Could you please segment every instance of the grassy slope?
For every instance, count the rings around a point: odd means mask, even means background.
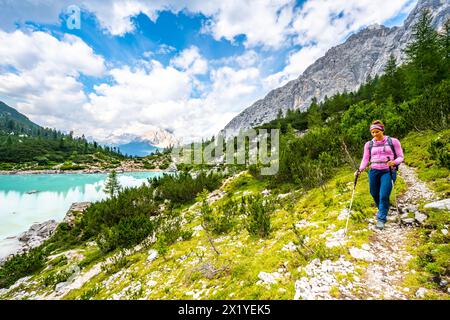
[[[422,202],[419,208],[429,216],[423,228],[416,228],[410,233],[409,244],[409,251],[415,258],[409,263],[410,272],[408,277],[405,282],[405,286],[413,288],[425,287],[430,290],[427,297],[431,299],[444,298],[449,300],[449,295],[445,293],[445,289],[437,284],[442,280],[449,280],[448,273],[450,269],[450,236],[442,234],[442,230],[448,230],[450,223],[450,212],[442,210],[432,210],[423,208],[424,202]],[[431,190],[435,192],[438,198],[450,198],[450,185],[449,181],[450,173],[449,169],[437,166],[436,161],[431,158],[427,150],[432,140],[441,137],[450,135],[450,129],[440,132],[427,131],[409,134],[407,138],[401,141],[407,155],[405,160],[408,165],[415,167],[419,178],[427,183]],[[442,277],[437,275],[447,272],[447,277]]]
[[[108,272],[101,272],[79,289],[73,290],[62,298],[67,299],[106,299],[110,298],[135,299],[141,298],[148,299],[293,299],[295,291],[293,284],[305,274],[298,267],[307,265],[310,260],[317,258],[334,260],[342,256],[355,264],[358,276],[362,276],[367,263],[351,258],[346,247],[326,248],[324,234],[329,234],[345,227],[345,220],[337,220],[339,213],[348,206],[351,195],[353,176],[351,168],[342,168],[325,186],[305,192],[297,190],[277,202],[277,208],[272,216],[273,233],[266,239],[258,239],[250,236],[240,222],[230,233],[214,237],[214,242],[221,255],[217,256],[212,249],[204,231],[196,231],[190,240],[177,242],[171,246],[165,257],[160,256],[151,262],[147,261],[148,253],[152,246],[141,248],[121,261],[116,262],[117,271],[110,267]],[[376,211],[368,191],[367,175],[363,173],[357,187],[354,204],[355,218],[350,221],[347,247],[354,246],[358,247],[367,242],[372,231],[367,229],[367,219],[373,217]],[[0,293],[0,298],[13,298],[20,291],[26,293],[21,298],[26,298],[32,292],[39,294],[49,293],[54,290],[55,284],[51,277],[68,268],[74,261],[63,259],[49,268],[8,292]],[[429,172],[435,170],[431,167],[420,167],[423,162],[428,160],[424,154],[421,160],[417,151],[422,141],[429,138],[427,134],[422,136],[412,135],[402,141],[406,151],[406,159],[409,164],[419,166],[419,176],[430,177]],[[246,173],[224,188],[227,193],[226,197],[238,197],[244,192],[261,192],[267,185]],[[281,249],[289,243],[297,241],[292,226],[302,220],[306,220],[310,225],[297,230],[310,238],[309,244],[315,253],[305,260],[299,253]],[[81,264],[83,273],[94,267],[98,249],[93,244],[79,248],[77,252],[86,256]],[[259,272],[275,272],[284,267],[285,276],[273,285],[257,285]],[[414,289],[423,286],[423,281],[429,281],[426,271],[422,271],[412,262],[410,267],[420,271],[407,279],[406,285]],[[200,225],[198,214],[198,204],[182,209],[189,227],[194,228]],[[208,277],[201,271],[201,267],[220,270],[214,277]],[[428,239],[411,237],[411,245],[419,246]],[[439,188],[447,185],[441,176],[431,184]],[[400,178],[397,183],[398,193],[407,187]],[[340,276],[339,281],[343,283],[350,280],[348,276]],[[339,290],[333,288],[333,296],[339,298]],[[437,292],[429,297],[447,297]],[[223,199],[214,203],[215,206],[221,206]],[[416,290],[411,290],[411,299]],[[354,292],[356,297],[365,298]],[[43,285],[46,278],[49,285]],[[433,288],[432,283],[428,287]]]

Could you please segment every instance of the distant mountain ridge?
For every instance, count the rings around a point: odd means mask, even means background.
[[[123,155],[119,154],[116,148],[104,147],[95,142],[88,142],[84,136],[78,137],[74,137],[71,133],[67,134],[55,129],[45,128],[33,122],[20,112],[4,103],[0,101],[0,170],[21,170],[25,168],[30,169],[54,169],[54,165],[60,165],[57,170],[68,170],[83,169],[94,163],[99,165],[103,165],[108,162],[117,161],[125,158]],[[97,157],[100,153],[103,156]]]
[[[372,25],[352,35],[343,43],[328,50],[325,55],[317,60],[311,65],[296,79],[279,88],[270,91],[264,98],[257,101],[244,110],[227,124],[222,131],[226,130],[235,134],[238,130],[257,126],[275,119],[280,109],[285,115],[288,109],[299,109],[303,111],[309,107],[311,100],[315,97],[320,103],[326,96],[330,97],[339,92],[354,91],[370,77],[382,74],[390,55],[393,54],[398,63],[403,62],[405,58],[403,51],[412,36],[412,28],[423,9],[429,9],[432,14],[434,28],[439,29],[450,15],[450,2],[443,0],[420,0],[409,15],[402,26],[390,28],[379,25]]]
[[[178,143],[178,141],[168,131],[155,127],[141,135],[126,133],[118,135],[116,134],[112,134],[104,141],[100,141],[101,144],[113,147],[118,147],[123,154],[127,154],[133,156],[146,156],[157,150],[162,150],[162,149]],[[0,101],[0,132],[2,131],[7,134],[14,132],[20,134],[27,134],[34,135],[39,130],[43,130],[45,128],[33,122],[26,116],[15,109]],[[92,142],[96,139],[89,137],[87,139]]]
[[[118,134],[112,134],[104,140],[104,144],[111,144],[119,148],[122,153],[134,156],[140,156],[140,157],[148,155],[154,151],[159,150],[179,144],[179,141],[168,131],[157,127],[153,127],[142,134],[132,134],[128,133]]]
[[[23,128],[25,132],[31,131],[33,129],[43,128],[42,127],[33,122],[27,117],[13,108],[4,103],[5,102],[0,101],[0,130],[11,131],[16,131],[15,129]]]

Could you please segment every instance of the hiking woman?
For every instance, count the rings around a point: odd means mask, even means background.
[[[395,182],[399,163],[403,162],[404,158],[402,149],[399,140],[384,135],[385,126],[380,120],[374,120],[369,128],[373,139],[365,144],[363,158],[359,168],[354,175],[359,175],[366,167],[370,161],[369,180],[370,192],[378,209],[377,218],[377,223],[376,228],[383,229],[386,222],[389,208],[389,199],[392,188],[392,183]],[[393,172],[391,177],[390,167]]]

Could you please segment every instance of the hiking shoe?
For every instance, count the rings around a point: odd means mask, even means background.
[[[385,228],[384,227],[385,223],[381,221],[378,221],[376,227],[376,228],[381,230]]]

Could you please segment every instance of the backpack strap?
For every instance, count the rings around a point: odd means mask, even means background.
[[[394,145],[393,144],[391,137],[388,136],[388,137],[387,141],[394,155],[394,159],[393,159],[394,161],[397,157],[397,156]],[[399,165],[396,165],[395,167],[398,172],[398,169]]]
[[[371,141],[370,139],[369,144],[369,162],[371,162],[371,157],[373,145],[374,144],[372,139]]]

